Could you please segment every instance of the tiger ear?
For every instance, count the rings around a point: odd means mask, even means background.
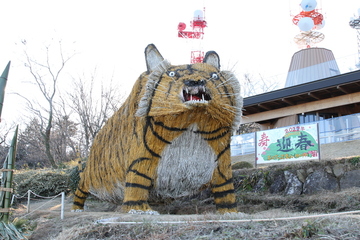
[[[220,59],[218,55],[215,51],[208,51],[205,56],[203,62],[204,63],[210,64],[211,65],[217,68],[218,69],[220,69]]]
[[[148,73],[154,70],[164,59],[154,44],[150,44],[146,47],[145,52],[145,56]]]

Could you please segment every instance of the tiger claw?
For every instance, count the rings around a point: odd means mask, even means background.
[[[72,209],[71,212],[84,212],[84,209]]]

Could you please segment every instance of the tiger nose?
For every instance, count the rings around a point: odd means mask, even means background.
[[[184,84],[187,86],[193,87],[194,86],[204,86],[205,84],[205,80],[201,80],[197,81],[193,80],[184,80]]]

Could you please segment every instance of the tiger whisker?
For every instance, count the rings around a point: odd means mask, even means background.
[[[221,107],[232,113],[236,114],[239,110],[239,109],[233,106],[232,106],[225,104],[221,104]],[[224,106],[230,106],[231,107],[236,109],[234,110],[227,107]]]
[[[176,96],[176,94],[170,93],[162,90],[156,89],[154,90],[156,91],[167,94],[169,97],[169,95],[174,96]]]
[[[176,96],[176,94],[171,93],[167,91],[161,90],[157,88],[153,87],[152,89],[156,91],[157,91],[167,94],[169,97],[169,95],[174,96]],[[161,84],[159,84],[157,83],[158,86],[162,86],[160,87],[166,88],[166,86]]]
[[[219,93],[220,95],[231,96],[240,96],[240,93]]]
[[[224,104],[220,104],[223,106],[227,106],[232,108],[236,110],[242,110],[242,107],[239,107],[234,105]]]
[[[226,79],[227,80],[215,86],[217,88],[221,87],[222,85],[226,84],[230,81],[232,81],[236,79],[235,77],[230,77],[232,78]]]

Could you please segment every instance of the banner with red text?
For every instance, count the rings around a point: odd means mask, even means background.
[[[318,124],[307,124],[305,125],[298,125],[256,132],[256,150],[255,154],[256,158],[256,163],[260,164],[278,162],[308,160],[316,160],[320,159],[320,149],[318,129]]]

